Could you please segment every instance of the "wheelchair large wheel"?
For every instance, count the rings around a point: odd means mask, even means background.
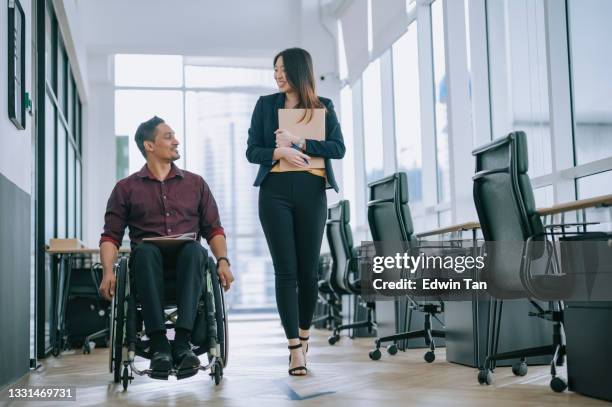
[[[227,314],[225,298],[223,287],[221,285],[215,262],[212,257],[209,257],[208,264],[208,269],[211,274],[215,304],[217,326],[218,340],[221,352],[222,366],[226,367],[228,363],[228,331]]]
[[[128,279],[128,262],[127,258],[121,258],[116,273],[116,280],[115,293],[113,298],[111,315],[112,319],[111,324],[111,338],[110,361],[110,371],[114,373],[114,382],[119,383],[122,379],[122,373],[123,351],[125,327],[126,305],[126,298]]]

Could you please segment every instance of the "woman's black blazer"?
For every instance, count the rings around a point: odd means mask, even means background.
[[[253,185],[259,187],[276,162],[273,158],[273,154],[276,144],[276,137],[274,133],[278,128],[278,109],[284,108],[285,102],[285,93],[277,93],[260,97],[255,106],[248,134],[246,156],[249,162],[260,164],[259,170]],[[327,110],[325,121],[325,141],[306,140],[305,153],[312,157],[324,157],[327,187],[333,188],[337,193],[339,189],[334,176],[330,159],[342,159],[345,153],[345,148],[339,123],[331,100],[323,97],[318,98],[324,104]]]

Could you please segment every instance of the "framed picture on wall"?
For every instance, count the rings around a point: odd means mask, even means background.
[[[26,114],[25,65],[25,14],[18,0],[8,0],[8,88],[8,113],[10,119],[18,129],[25,129],[26,121]]]

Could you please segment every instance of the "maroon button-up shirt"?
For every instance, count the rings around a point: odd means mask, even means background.
[[[141,242],[143,238],[163,236],[195,232],[199,238],[203,237],[208,241],[218,234],[225,235],[221,225],[217,205],[207,184],[201,176],[179,169],[173,163],[171,169],[164,182],[153,177],[146,164],[141,170],[118,182],[112,192],[106,208],[104,231],[99,242],[110,241],[119,247],[125,231],[125,226],[129,226],[129,235],[132,248]]]

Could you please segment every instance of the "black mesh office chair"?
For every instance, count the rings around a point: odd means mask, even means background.
[[[340,297],[347,294],[352,294],[356,296],[357,300],[362,301],[361,292],[361,283],[358,273],[357,255],[353,245],[353,240],[350,225],[350,208],[348,200],[342,200],[328,208],[328,219],[326,225],[327,237],[333,261],[332,269],[330,275],[330,285],[334,292]],[[374,302],[366,302],[367,314],[366,320],[355,322],[334,327],[333,334],[327,339],[330,345],[335,344],[340,338],[340,331],[348,329],[361,328],[367,328],[369,333],[377,327],[374,318]]]
[[[487,282],[489,294],[495,299],[492,303],[486,363],[479,371],[478,378],[480,384],[492,384],[492,373],[496,361],[520,358],[520,362],[512,367],[513,374],[522,376],[527,373],[526,357],[552,355],[550,387],[559,393],[567,388],[566,380],[556,376],[556,367],[564,363],[565,350],[563,328],[563,305],[561,301],[571,294],[573,276],[555,268],[553,246],[547,239],[547,232],[536,210],[533,193],[528,174],[527,138],[524,132],[518,131],[472,151],[476,162],[476,173],[473,178],[473,196],[485,242],[486,266],[482,274],[482,280]],[[528,314],[553,321],[553,343],[550,345],[501,353],[497,353],[503,299],[528,299],[535,309]],[[544,264],[547,272],[537,274],[533,273],[536,264]],[[545,311],[533,298],[549,302],[549,307]]]
[[[408,202],[408,186],[406,174],[403,172],[399,172],[369,184],[368,220],[373,240],[375,243],[377,255],[395,255],[395,253],[407,252],[413,255],[418,255],[418,244],[413,234],[414,232]],[[425,313],[424,328],[420,330],[400,333],[376,339],[375,344],[376,348],[369,353],[370,359],[377,360],[381,357],[380,347],[382,342],[397,341],[415,338],[424,338],[426,345],[429,346],[429,351],[425,353],[424,358],[429,364],[435,360],[435,344],[434,337],[445,338],[445,332],[432,329],[432,319],[444,311],[444,304],[441,300],[433,302],[429,301],[432,293],[419,293],[419,290],[412,290],[413,295],[408,297],[412,309]],[[397,353],[397,346],[393,344],[386,349],[390,355]],[[417,302],[416,298],[427,299]]]
[[[342,323],[341,308],[340,300],[332,288],[330,281],[333,267],[332,268],[333,261],[331,253],[324,253],[319,257],[318,284],[318,300],[316,312],[319,316],[314,318],[312,323],[315,328],[326,328],[333,329]]]

